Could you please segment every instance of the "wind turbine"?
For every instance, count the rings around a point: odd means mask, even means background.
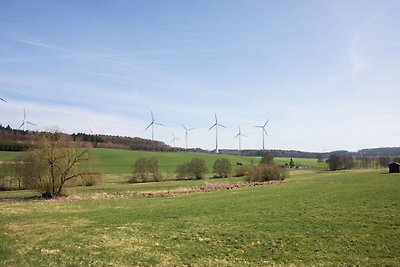
[[[261,128],[262,130],[262,136],[263,146],[263,150],[265,150],[265,145],[264,136],[264,132],[268,137],[268,134],[265,129],[266,126],[269,121],[269,118],[264,125],[259,126],[255,126],[253,127]]]
[[[176,140],[180,140],[180,138],[175,137],[174,133],[172,131],[172,135],[173,137],[171,143],[172,144],[173,144],[174,149],[175,147],[175,142]]]
[[[154,116],[152,110],[151,112],[152,122],[147,126],[145,130],[147,130],[151,125],[152,129],[152,141],[154,141],[154,125],[157,125],[164,126],[163,124],[156,122],[155,121]]]
[[[239,138],[239,151],[241,151],[241,136],[247,137],[247,136],[241,133],[241,129],[240,126],[238,127],[239,131],[238,133],[234,138],[240,137]]]
[[[186,145],[186,149],[188,149],[188,132],[195,129],[196,128],[188,128],[183,125],[181,125],[185,130],[185,137]]]
[[[218,123],[217,115],[215,113],[215,124],[214,124],[208,129],[210,130],[215,127],[216,133],[216,151],[217,155],[219,153],[218,146],[218,128],[219,126],[225,128],[227,127],[223,125]]]
[[[4,99],[0,97],[0,100],[6,103],[8,102]]]
[[[26,112],[24,107],[24,120],[23,118],[22,123],[19,128],[20,130],[23,126],[23,130],[25,131],[25,125],[28,124],[32,125],[37,126],[37,125],[33,123],[26,120]]]

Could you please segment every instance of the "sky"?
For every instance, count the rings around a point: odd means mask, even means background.
[[[189,132],[189,147],[215,149],[215,130],[208,131],[215,122],[214,113],[226,128],[219,128],[219,148],[238,149],[238,126],[247,137],[242,137],[242,149],[262,149],[262,131],[254,125],[262,125],[268,120],[265,148],[323,152],[341,149],[355,151],[363,148],[399,146],[400,126],[399,90],[400,86],[400,0],[282,0],[276,1],[258,0],[148,1],[96,0],[46,1],[0,0],[0,97],[8,101],[0,103],[0,124],[17,128],[21,125],[25,107],[27,119],[38,126],[26,125],[29,130],[47,130],[55,128],[68,133],[92,133],[151,138],[151,129],[145,130],[151,121],[151,110],[156,121],[166,126],[155,127],[155,139],[170,144],[174,132],[177,146],[185,147],[185,132],[181,125],[195,129]]]

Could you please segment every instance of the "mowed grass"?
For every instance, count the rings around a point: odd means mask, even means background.
[[[63,200],[12,202],[0,202],[0,266],[183,266],[269,266],[274,265],[315,266],[319,265],[330,266],[356,265],[361,266],[400,266],[400,175],[385,174],[382,170],[364,171],[322,172],[310,170],[292,171],[291,177],[284,183],[273,185],[204,193],[195,193],[161,197],[134,197],[124,194],[110,199],[96,198],[72,200]]]

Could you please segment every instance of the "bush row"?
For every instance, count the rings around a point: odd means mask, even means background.
[[[236,169],[234,176],[239,177],[246,176],[246,181],[256,182],[276,180],[283,180],[288,177],[288,173],[287,169],[273,163],[273,158],[268,154],[263,156],[259,165],[245,165],[239,164]],[[153,158],[140,158],[135,161],[134,165],[133,176],[129,179],[129,183],[148,182],[152,181],[156,182],[162,179],[161,175],[159,172],[157,159]],[[191,160],[182,164],[178,165],[175,172],[177,180],[204,179],[205,175],[208,171],[205,160],[198,158],[192,158]],[[214,178],[219,178],[230,177],[232,174],[232,164],[228,159],[224,158],[222,159],[217,159],[213,165]]]

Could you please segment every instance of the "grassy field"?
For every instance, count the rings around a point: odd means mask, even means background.
[[[215,160],[219,158],[228,158],[234,167],[238,161],[244,164],[256,164],[260,161],[260,157],[247,157],[227,155],[206,154],[202,153],[167,152],[152,152],[127,150],[105,149],[99,149],[93,149],[94,166],[100,169],[106,174],[120,175],[130,173],[132,172],[134,161],[141,157],[153,157],[157,159],[159,163],[161,172],[167,176],[174,175],[177,165],[181,164],[190,160],[195,157],[200,158],[205,160],[209,171],[212,171],[212,167]],[[305,165],[312,168],[326,168],[326,164],[318,163],[316,159],[294,159],[296,164]],[[18,152],[0,152],[0,161],[4,160],[11,159],[19,154]],[[289,163],[290,158],[275,158],[274,161],[279,164]]]
[[[355,265],[360,266],[400,266],[400,174],[386,174],[387,170],[365,170],[329,172],[311,168],[291,171],[291,177],[282,184],[240,188],[231,190],[171,195],[162,197],[143,197],[131,195],[131,191],[154,191],[201,185],[205,181],[170,181],[155,183],[131,185],[117,181],[122,174],[114,173],[102,186],[83,188],[71,188],[71,198],[51,200],[18,199],[24,194],[19,192],[0,192],[0,197],[9,196],[0,201],[0,266],[210,266],[275,266],[279,265],[308,266],[324,265],[331,266]],[[240,177],[224,179],[208,179],[213,182],[228,181],[239,181]],[[115,162],[120,162],[119,155],[114,155]]]

